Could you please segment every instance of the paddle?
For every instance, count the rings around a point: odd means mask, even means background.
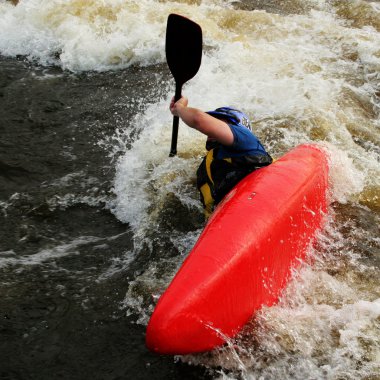
[[[180,100],[182,89],[183,84],[195,76],[201,64],[202,52],[202,31],[199,25],[185,17],[175,14],[170,14],[167,21],[166,40],[166,47],[165,45],[167,63],[176,83],[175,94],[175,101]],[[173,116],[173,122],[172,137],[170,154],[171,158],[177,154],[177,145],[179,118]]]

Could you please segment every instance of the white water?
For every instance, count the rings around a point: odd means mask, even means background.
[[[241,338],[224,349],[209,354],[180,358],[187,362],[223,368],[216,376],[222,379],[316,379],[355,379],[380,376],[380,308],[379,267],[361,259],[363,244],[371,247],[374,259],[379,242],[379,229],[366,229],[365,218],[379,222],[380,157],[379,134],[380,11],[378,3],[355,0],[346,2],[313,1],[305,2],[312,10],[288,15],[234,9],[229,2],[213,0],[203,1],[58,1],[22,0],[16,8],[3,0],[0,4],[0,53],[7,55],[27,55],[43,64],[56,63],[71,71],[120,69],[136,64],[144,66],[164,62],[164,39],[167,14],[174,12],[180,13],[201,24],[204,35],[204,55],[199,74],[183,89],[192,106],[208,110],[223,105],[235,105],[245,110],[253,119],[255,131],[274,156],[279,156],[300,143],[313,141],[323,145],[330,153],[330,178],[333,199],[338,210],[330,210],[332,217],[316,251],[311,253],[317,262],[305,266],[296,277],[278,306],[263,310]],[[144,112],[136,115],[132,125],[116,136],[123,154],[118,161],[114,189],[116,200],[109,206],[118,219],[132,225],[136,249],[125,257],[127,266],[146,247],[154,251],[154,244],[163,234],[179,251],[180,255],[153,260],[146,270],[132,281],[124,304],[138,315],[139,322],[146,323],[152,310],[152,302],[146,305],[146,295],[162,292],[198,236],[201,225],[190,231],[166,225],[163,210],[182,206],[191,215],[200,215],[201,211],[194,185],[195,172],[204,148],[204,138],[181,124],[179,135],[178,157],[168,158],[171,134],[171,116],[167,108],[173,92],[173,82],[164,83],[167,95],[148,106]],[[139,132],[128,151],[124,142],[133,131]],[[356,223],[345,207],[352,207],[361,215]]]

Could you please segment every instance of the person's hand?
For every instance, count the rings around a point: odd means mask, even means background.
[[[173,115],[174,116],[178,116],[179,118],[179,110],[184,107],[187,107],[188,103],[188,99],[186,97],[182,97],[176,102],[174,101],[174,97],[173,97],[170,104],[170,110]]]

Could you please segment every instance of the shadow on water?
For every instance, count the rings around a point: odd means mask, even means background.
[[[208,379],[207,370],[174,362],[173,357],[156,356],[148,352],[144,344],[145,328],[135,323],[121,306],[129,285],[129,277],[134,269],[125,268],[109,275],[104,275],[114,262],[133,248],[132,235],[128,226],[119,222],[105,207],[112,196],[110,191],[114,174],[114,160],[98,142],[103,139],[111,138],[119,127],[128,128],[134,115],[159,95],[160,88],[156,82],[169,74],[162,67],[132,68],[119,72],[74,74],[55,68],[43,68],[32,65],[21,58],[11,59],[0,57],[0,234],[0,379],[195,379]],[[142,101],[132,103],[137,98]]]

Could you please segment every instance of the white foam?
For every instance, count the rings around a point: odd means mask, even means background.
[[[341,150],[331,144],[325,144],[329,157],[329,177],[330,181],[331,201],[336,201],[340,203],[346,203],[355,195],[359,193],[363,190],[365,182],[365,173],[356,168],[352,159],[348,156],[347,152]]]
[[[223,24],[223,17],[227,18],[238,12],[225,9],[217,16],[209,11],[204,22],[205,43],[213,48],[205,52],[200,70],[196,77],[185,86],[184,93],[190,98],[190,105],[207,110],[223,105],[235,105],[245,110],[255,120],[265,120],[257,125],[256,130],[258,134],[278,128],[282,135],[282,140],[263,142],[273,146],[282,145],[285,151],[300,143],[314,141],[311,133],[314,129],[323,131],[322,139],[332,143],[337,147],[332,155],[332,180],[335,197],[338,201],[345,202],[363,189],[363,185],[373,173],[367,170],[377,167],[376,155],[369,157],[363,149],[355,144],[350,133],[341,119],[342,110],[339,106],[342,91],[347,84],[344,75],[350,75],[357,65],[351,61],[342,66],[341,46],[334,47],[340,39],[352,44],[356,33],[367,35],[367,41],[376,42],[371,33],[349,29],[332,15],[316,10],[309,15],[291,16],[270,15],[265,12],[239,12],[239,16],[244,17],[244,23],[235,22],[227,29]],[[197,202],[197,193],[188,190],[188,180],[194,181],[196,168],[204,149],[204,137],[181,123],[179,132],[178,157],[168,159],[171,131],[171,116],[167,108],[173,93],[169,92],[165,98],[160,99],[135,118],[129,129],[142,131],[132,146],[118,162],[114,189],[117,197],[112,207],[118,218],[136,227],[149,224],[149,210],[156,205],[162,204],[163,194],[172,191],[190,204]],[[363,170],[360,157],[370,161]],[[270,120],[270,129],[264,125],[266,120]],[[354,122],[355,113],[349,122]]]
[[[78,0],[52,0],[48,2],[41,0],[22,0],[15,6],[5,0],[0,0],[0,27],[3,33],[0,37],[0,52],[6,56],[25,55],[38,60],[41,64],[59,63],[63,68],[75,71],[88,70],[106,70],[114,68],[122,68],[133,64],[146,65],[164,61],[164,39],[167,15],[174,12],[194,17],[212,7],[213,9],[228,6],[222,3],[218,6],[212,1],[205,1],[199,8],[186,4],[171,2],[159,2],[152,0],[127,1],[117,0],[86,1]]]
[[[64,257],[70,255],[74,255],[79,254],[79,250],[78,250],[81,246],[97,242],[103,240],[103,238],[96,237],[90,236],[82,236],[71,241],[67,243],[60,244],[51,248],[43,249],[38,252],[34,254],[15,257],[15,255],[10,255],[14,257],[7,257],[9,255],[5,255],[5,257],[0,257],[0,269],[8,266],[22,266],[39,265],[47,261],[53,261],[56,259]]]

